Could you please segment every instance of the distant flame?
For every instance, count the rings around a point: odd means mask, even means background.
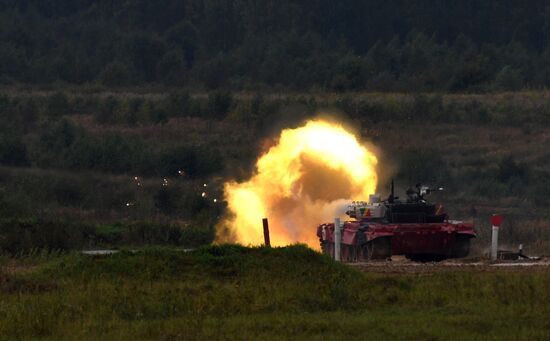
[[[315,229],[318,224],[331,221],[336,217],[342,216],[348,203],[352,200],[365,200],[376,191],[377,180],[376,167],[378,158],[340,125],[316,119],[299,128],[282,130],[277,145],[272,147],[257,161],[255,174],[248,181],[241,183],[232,181],[225,184],[224,190],[230,214],[218,227],[217,242],[238,242],[244,244],[263,244],[262,218],[269,218],[271,244],[277,246],[298,242],[305,243],[314,248],[320,248]]]

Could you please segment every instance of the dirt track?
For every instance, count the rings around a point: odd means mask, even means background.
[[[538,261],[517,261],[497,262],[493,263],[481,260],[468,260],[456,261],[458,260],[449,261],[426,263],[419,263],[410,261],[403,259],[398,259],[391,261],[374,261],[367,263],[349,263],[349,265],[365,272],[388,273],[393,273],[397,274],[408,273],[418,274],[449,271],[487,272],[520,272],[527,271],[531,272],[536,271],[550,272],[550,260],[546,259]]]

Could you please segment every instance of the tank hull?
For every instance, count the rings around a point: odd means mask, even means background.
[[[344,223],[342,231],[341,250],[341,259],[345,261],[366,261],[374,259],[385,259],[395,255],[404,255],[413,260],[422,261],[435,261],[450,258],[459,258],[468,256],[470,239],[477,236],[472,223],[453,222],[433,223],[367,223],[355,221],[349,221]],[[317,232],[324,253],[334,256],[334,224],[323,224],[318,227]]]

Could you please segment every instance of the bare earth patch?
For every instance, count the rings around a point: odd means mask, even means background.
[[[450,272],[454,271],[477,272],[550,272],[550,261],[545,259],[538,261],[489,262],[484,260],[476,259],[452,260],[437,262],[420,263],[410,261],[404,258],[397,258],[391,261],[372,261],[368,263],[349,263],[349,265],[361,271],[366,272],[397,274],[428,274],[438,272]]]

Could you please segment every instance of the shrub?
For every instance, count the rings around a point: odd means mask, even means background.
[[[61,167],[65,166],[64,157],[64,151],[72,145],[82,133],[80,129],[75,126],[69,121],[65,119],[60,120],[60,121],[48,124],[38,139],[37,143],[32,145],[32,149],[33,163],[36,163],[40,167],[46,168],[53,167]]]
[[[400,168],[398,175],[400,179],[405,179],[409,182],[422,182],[434,184],[440,181],[445,181],[447,185],[449,181],[449,168],[439,152],[435,150],[423,149],[414,149],[408,151],[401,157]]]
[[[47,96],[45,106],[46,114],[50,116],[61,116],[69,114],[70,112],[69,100],[66,94],[62,92],[56,92],[48,97]]]
[[[20,138],[13,136],[0,135],[0,165],[21,166],[28,166],[30,163],[28,158],[26,145],[21,142]]]
[[[165,108],[169,116],[185,116],[189,114],[189,107],[191,99],[188,92],[178,91],[180,92],[173,92],[169,94],[165,101]]]
[[[156,124],[163,124],[167,122],[168,120],[168,111],[163,107],[159,105],[155,105],[152,110],[151,117],[151,121]]]
[[[234,110],[231,111],[230,115],[230,119],[247,124],[253,124],[253,122],[257,120],[261,113],[263,105],[263,98],[261,94],[257,94],[250,100],[240,100],[235,106]]]
[[[146,100],[141,103],[141,104],[136,114],[136,122],[141,125],[146,125],[150,123],[151,124],[154,107],[151,101]]]
[[[438,95],[434,96],[419,95],[415,95],[413,104],[411,110],[412,119],[418,122],[421,122],[425,120],[441,121],[445,118],[445,114],[442,99],[442,97]]]
[[[495,88],[499,90],[508,90],[515,91],[520,90],[524,83],[524,80],[520,71],[511,67],[510,65],[506,65],[497,73],[495,77],[494,84]]]
[[[13,255],[40,250],[77,250],[92,247],[110,247],[128,245],[177,245],[189,247],[196,247],[209,244],[214,240],[214,230],[209,227],[190,226],[173,223],[142,222],[101,224],[96,225],[73,222],[46,220],[2,220],[0,224],[0,252],[6,252]]]
[[[514,178],[521,180],[523,182],[527,182],[529,178],[529,170],[526,164],[517,163],[512,156],[508,156],[500,161],[498,165],[497,175],[497,179],[502,182],[507,182]]]
[[[221,156],[218,151],[210,148],[202,147],[197,147],[179,146],[174,148],[161,152],[159,159],[159,171],[164,175],[174,175],[178,174],[178,171],[183,170],[187,176],[192,178],[205,177],[221,170],[222,166]]]
[[[365,83],[365,74],[366,72],[362,58],[354,56],[346,56],[339,61],[336,66],[335,73],[332,80],[332,88],[337,91],[358,90],[364,87]]]
[[[100,106],[98,111],[94,119],[99,123],[109,123],[114,122],[114,118],[115,110],[119,104],[118,100],[113,97],[114,96],[110,96],[100,102]]]
[[[20,98],[15,108],[16,115],[25,123],[26,128],[32,127],[32,124],[36,121],[38,114],[38,107],[35,100],[32,98]]]
[[[109,134],[100,139],[99,144],[101,152],[100,156],[96,161],[95,169],[116,173],[122,173],[131,171],[139,159],[139,155],[143,152],[144,148],[139,142],[123,138],[120,134]]]
[[[105,66],[105,67],[99,75],[99,79],[101,83],[107,86],[125,86],[131,84],[134,80],[133,71],[125,64],[121,62],[117,61],[113,61]]]
[[[111,121],[118,123],[125,123],[132,126],[138,124],[138,112],[140,108],[144,101],[144,99],[140,97],[136,97],[128,99],[122,101],[117,105],[115,110],[114,117]]]
[[[157,79],[161,81],[167,85],[179,86],[183,86],[185,82],[185,58],[182,52],[178,50],[173,50],[175,51],[170,51],[165,54],[158,63],[156,69]]]
[[[84,194],[80,183],[76,183],[72,181],[68,181],[67,179],[59,178],[53,186],[53,191],[56,200],[60,205],[65,206],[71,206],[76,207],[80,206],[84,198]]]
[[[84,244],[84,240],[90,228],[88,225],[82,225],[70,224],[62,222],[45,221],[39,220],[35,221],[31,220],[10,220],[0,222],[0,250],[13,254],[39,249],[54,250],[63,250],[79,248]]]
[[[165,214],[170,214],[174,212],[177,207],[177,203],[179,199],[179,193],[176,189],[164,187],[157,191],[157,192],[154,196],[154,201],[155,207]]]
[[[215,118],[224,118],[229,111],[233,103],[233,98],[231,94],[227,92],[214,92],[208,95],[208,117]]]

